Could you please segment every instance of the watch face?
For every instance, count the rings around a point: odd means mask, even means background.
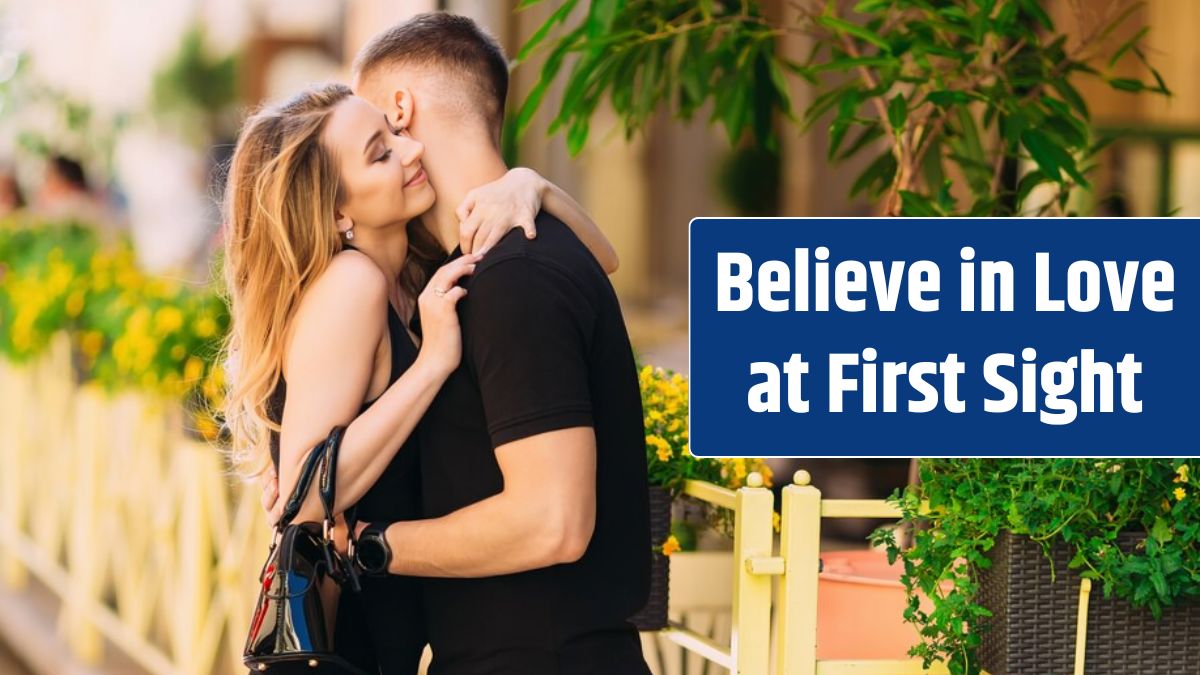
[[[360,563],[364,569],[371,571],[376,571],[382,568],[386,563],[386,552],[383,543],[373,536],[369,538],[361,539],[358,543],[357,555]]]

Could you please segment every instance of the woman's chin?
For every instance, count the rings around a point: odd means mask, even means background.
[[[427,182],[409,189],[413,193],[408,196],[417,207],[418,215],[432,208],[436,198],[436,194],[430,184]]]

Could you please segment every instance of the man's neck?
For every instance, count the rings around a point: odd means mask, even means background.
[[[436,202],[430,210],[421,216],[424,225],[440,242],[447,251],[453,251],[459,244],[459,221],[455,211],[471,190],[501,178],[508,170],[499,152],[488,138],[474,138],[470,135],[443,134],[443,138],[430,141],[437,144],[436,157],[427,152],[424,163],[436,192]]]

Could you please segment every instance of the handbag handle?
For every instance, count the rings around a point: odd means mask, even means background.
[[[319,473],[319,492],[326,519],[331,524],[333,520],[333,511],[336,492],[336,460],[345,426],[337,426],[332,430],[327,438],[312,448],[301,469],[300,477],[287,502],[276,526],[277,531],[282,531],[297,515],[311,487],[314,477]]]

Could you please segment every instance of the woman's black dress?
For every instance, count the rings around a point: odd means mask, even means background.
[[[415,675],[426,640],[421,593],[419,579],[391,575],[386,577],[362,577],[362,593],[343,592],[339,603],[335,640],[336,652],[368,672],[390,675]],[[421,518],[419,455],[414,434],[405,442],[377,481],[358,502],[357,517],[362,522],[391,522]],[[389,384],[394,383],[415,361],[418,351],[398,314],[389,305],[388,324],[391,349],[391,369]],[[270,401],[271,417],[277,421],[281,419],[287,384],[281,379]],[[279,459],[278,435],[273,433],[271,441],[272,458],[277,470]],[[364,404],[362,412],[370,407],[373,402]]]

